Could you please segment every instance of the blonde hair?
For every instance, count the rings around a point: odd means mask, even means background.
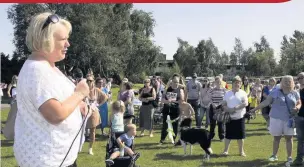
[[[280,85],[281,89],[284,88],[286,88],[285,81],[286,80],[292,81],[290,82],[292,83],[288,86],[291,86],[287,88],[291,88],[289,89],[294,90],[295,85],[293,77],[290,75],[285,75],[287,76],[283,76],[281,80]]]
[[[151,80],[148,78],[144,80],[144,83],[148,82],[151,83]]]
[[[125,111],[125,106],[123,102],[124,101],[119,100],[112,103],[112,109],[113,113],[118,111],[124,113]]]
[[[46,52],[47,53],[51,53],[54,49],[54,38],[53,36],[55,31],[58,24],[65,26],[69,33],[71,32],[72,28],[71,23],[65,19],[59,18],[59,22],[55,23],[50,23],[46,28],[42,29],[49,16],[53,14],[52,13],[46,12],[45,13],[41,13],[37,15],[32,18],[28,28],[27,30],[26,39],[26,44],[28,48],[31,52],[42,51]]]
[[[129,124],[127,125],[127,129],[128,131],[132,130],[136,130],[136,125],[134,124]]]
[[[236,76],[232,79],[232,83],[233,83],[237,81],[243,82],[242,81],[241,77],[237,75],[238,76]]]

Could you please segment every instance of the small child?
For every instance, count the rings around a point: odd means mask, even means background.
[[[191,105],[192,104],[190,104],[186,102],[182,99],[179,101],[180,114],[179,117],[171,121],[179,121],[178,125],[179,127],[179,129],[183,127],[189,127],[189,128],[191,127],[194,111],[194,110]],[[181,143],[179,139],[178,142],[175,143],[175,146],[181,145]],[[178,132],[178,136],[180,136],[180,132]]]
[[[125,106],[123,102],[121,101],[116,101],[112,103],[112,113],[110,118],[110,122],[111,132],[112,135],[118,132],[124,132],[124,118]]]
[[[140,153],[134,153],[132,149],[131,148],[134,142],[134,136],[136,136],[136,125],[132,124],[128,124],[127,126],[128,132],[123,134],[116,140],[119,147],[120,148],[115,148],[114,146],[114,150],[110,157],[110,158],[105,161],[107,165],[111,165],[110,166],[114,164],[114,162],[113,160],[117,158],[119,156],[123,156],[125,155],[120,155],[121,153],[119,152],[123,149],[124,149],[124,153],[126,152],[128,155],[132,157],[132,161],[134,162],[140,157]]]
[[[248,112],[258,106],[260,98],[258,98],[257,93],[258,92],[254,89],[253,89],[250,96],[249,96],[248,100],[249,106],[249,110]],[[249,116],[247,119],[247,123],[249,123],[250,119]]]
[[[183,100],[180,100],[179,106],[180,110],[179,121],[179,126],[182,127],[191,127],[194,111],[194,110],[191,105],[191,104],[188,103]]]

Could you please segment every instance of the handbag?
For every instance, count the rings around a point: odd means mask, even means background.
[[[293,115],[288,121],[288,125],[286,125],[290,128],[296,128],[295,122],[295,118]],[[284,100],[286,104],[287,108],[287,109],[291,116],[291,113],[289,105],[287,101],[287,100],[286,96],[282,90],[281,88],[281,91],[284,96]]]
[[[231,118],[229,112],[224,111],[224,109],[222,105],[217,106],[215,109],[212,105],[214,111],[212,112],[214,112],[213,119],[219,122],[226,123],[230,122]]]

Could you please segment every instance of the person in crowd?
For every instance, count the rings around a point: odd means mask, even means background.
[[[206,114],[206,119],[205,128],[207,129],[210,124],[209,110],[210,110],[211,99],[209,95],[209,94],[212,89],[210,86],[210,83],[207,77],[206,78],[202,80],[202,88],[200,94],[200,107],[199,120],[199,124],[203,124],[200,122],[202,122],[205,114]]]
[[[150,134],[150,137],[153,137],[153,125],[154,107],[152,103],[153,103],[156,97],[156,90],[149,84],[151,84],[151,80],[149,79],[145,79],[144,84],[145,82],[145,85],[141,92],[139,96],[139,100],[142,101],[142,104],[140,108],[140,114],[139,119],[141,132],[140,136],[144,136],[144,130],[149,130]]]
[[[23,86],[17,87],[18,97],[17,95],[18,109],[15,126],[14,154],[17,162],[20,167],[37,166],[50,167],[54,166],[77,167],[76,163],[81,141],[81,137],[78,133],[79,129],[82,128],[82,114],[86,115],[87,109],[86,105],[82,100],[89,95],[89,87],[85,80],[80,81],[76,86],[55,66],[55,63],[63,60],[70,45],[68,41],[71,30],[71,24],[66,20],[61,18],[57,15],[50,13],[40,13],[32,18],[26,32],[26,44],[31,53],[23,65],[19,74],[18,84]]]
[[[237,76],[233,78],[232,83],[232,90],[227,92],[224,97],[224,100],[223,105],[226,111],[230,113],[230,116],[231,120],[227,123],[225,124],[226,128],[225,135],[225,146],[224,150],[223,155],[228,155],[229,148],[231,140],[237,140],[238,143],[239,151],[240,156],[244,156],[245,157],[246,155],[244,151],[245,127],[245,123],[244,116],[246,112],[246,107],[248,104],[248,100],[247,93],[244,91],[240,89],[242,84],[242,79],[238,76]]]
[[[165,94],[162,98],[162,103],[164,103],[164,106],[162,111],[163,113],[163,123],[161,133],[161,137],[159,145],[161,145],[163,144],[168,133],[167,132],[167,128],[168,130],[166,119],[169,114],[171,120],[173,120],[179,117],[180,113],[179,102],[179,100],[184,98],[184,92],[183,87],[180,86],[181,81],[181,78],[179,74],[174,74],[172,77],[172,81],[167,89],[164,93]],[[176,134],[177,134],[178,126],[178,122],[176,121],[172,123],[174,134]],[[174,137],[174,141],[176,137],[176,135]]]
[[[217,122],[213,117],[215,113],[215,108],[220,105],[223,101],[225,95],[227,91],[224,87],[223,89],[221,82],[222,84],[221,78],[220,76],[216,76],[215,79],[215,87],[210,91],[209,95],[211,100],[210,111],[209,115],[210,117],[210,135],[211,139],[213,139],[215,135],[215,130],[216,124],[218,127],[218,133],[220,141],[224,141],[223,140],[225,137],[225,131],[224,124],[221,122]]]
[[[91,105],[94,106],[95,110],[93,110],[92,114],[89,118],[86,125],[86,128],[90,129],[90,138],[89,153],[90,155],[94,155],[93,150],[93,145],[95,141],[96,128],[99,124],[100,126],[100,116],[98,107],[102,105],[106,102],[107,98],[107,95],[100,90],[99,88],[95,87],[95,81],[93,76],[91,75],[93,74],[89,74],[86,79],[89,86],[90,92],[88,98]]]
[[[224,89],[228,89],[229,88],[227,83],[224,81],[223,74],[219,74],[219,76],[221,80],[221,87],[226,88]]]
[[[267,97],[275,88],[276,82],[275,78],[270,78],[269,80],[269,84],[265,86],[264,87],[262,92],[263,92],[262,96],[261,101],[262,102],[267,99]],[[270,104],[269,106],[266,107],[262,109],[262,115],[266,121],[267,125],[267,130],[269,126],[269,115],[271,108]]]
[[[256,78],[255,81],[255,82],[252,86],[252,87],[251,91],[250,96],[253,96],[252,93],[255,93],[257,98],[257,104],[255,105],[259,105],[261,100],[262,95],[263,85],[262,86],[260,78]],[[261,113],[260,110],[258,111],[259,115]]]
[[[7,90],[8,97],[12,99],[10,100],[13,101],[15,100],[14,96],[15,96],[17,92],[16,91],[18,79],[18,76],[16,75],[15,74],[12,78],[11,83],[8,85]]]
[[[119,133],[124,131],[124,119],[125,108],[126,110],[125,105],[122,101],[119,100],[115,101],[111,104],[112,112],[110,118],[110,126],[111,134],[109,135],[115,136],[115,133]]]
[[[118,96],[118,100],[120,100],[124,102],[126,108],[125,113],[125,114],[130,115],[134,115],[133,99],[135,98],[134,91],[133,92],[131,83],[128,82],[127,79],[124,79],[123,82],[121,89],[119,92]],[[132,122],[132,118],[127,118],[129,119],[125,119],[126,124],[128,124]]]
[[[294,161],[289,165],[292,166],[303,166],[304,164],[303,160],[304,156],[304,72],[302,72],[298,74],[297,78],[300,85],[300,91],[299,89],[300,94],[301,104],[302,104],[295,119],[296,126],[297,140],[297,155]]]
[[[274,139],[273,142],[273,152],[268,161],[278,161],[277,153],[279,148],[280,141],[282,136],[284,136],[286,141],[287,155],[287,162],[292,162],[292,157],[293,137],[296,133],[295,134],[295,129],[290,122],[294,116],[299,110],[301,106],[301,101],[298,92],[294,91],[294,81],[292,76],[287,75],[287,76],[282,77],[282,80],[280,84],[280,89],[276,89],[271,92],[267,97],[258,107],[257,107],[250,111],[253,112],[268,106],[271,105],[271,108],[269,116],[270,117],[269,130]]]
[[[186,86],[187,90],[187,93],[185,95],[188,103],[191,104],[192,108],[194,109],[195,115],[196,125],[197,127],[201,127],[202,126],[202,122],[199,117],[200,117],[199,110],[199,105],[200,93],[202,89],[202,85],[201,84],[197,79],[197,74],[195,73],[193,73],[192,78],[193,79],[189,81]]]
[[[249,80],[247,76],[243,76],[242,80],[243,82],[242,87],[241,85],[241,90],[245,91],[247,95],[248,99],[249,98],[251,90],[251,86],[249,82]],[[246,107],[246,112],[249,112],[250,110],[250,103],[248,100],[248,105]]]
[[[101,131],[101,135],[105,136],[106,134],[104,132],[104,128],[108,126],[108,100],[106,101],[102,104],[98,106],[101,119],[101,123],[100,125]],[[108,87],[107,87],[105,82],[101,79],[103,78],[97,77],[99,78],[96,78],[95,82],[96,88],[97,88],[102,92],[108,97],[109,97],[109,92]]]

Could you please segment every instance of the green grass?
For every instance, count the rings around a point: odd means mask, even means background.
[[[139,137],[135,139],[135,147],[136,151],[140,152],[142,156],[138,159],[137,164],[143,167],[175,167],[179,166],[184,167],[196,167],[200,166],[209,167],[273,167],[284,166],[284,162],[286,159],[285,141],[282,139],[278,156],[280,161],[273,163],[266,161],[272,152],[272,138],[266,130],[265,127],[265,122],[260,114],[257,119],[250,122],[250,124],[246,124],[247,137],[245,141],[245,151],[248,157],[242,157],[238,156],[238,149],[236,141],[231,142],[229,156],[225,157],[220,155],[223,150],[224,144],[218,141],[216,135],[216,140],[213,141],[212,148],[215,154],[211,156],[210,162],[202,162],[203,152],[198,144],[193,147],[193,155],[185,157],[183,157],[183,147],[173,147],[172,144],[166,144],[160,147],[157,146],[160,136],[160,126],[155,127],[156,130],[153,139],[147,136],[143,137]],[[97,130],[97,140],[93,149],[95,155],[93,156],[87,154],[88,147],[88,143],[85,143],[82,154],[80,152],[77,163],[81,167],[104,167],[106,139],[100,136],[100,130]],[[12,146],[13,142],[6,141],[4,137],[1,134],[1,166],[6,167],[12,167],[17,166],[16,162],[14,158]],[[8,114],[8,109],[1,111],[1,121],[5,121]],[[117,89],[113,90],[114,95],[113,99],[116,99]],[[294,146],[294,151],[293,155],[296,155],[296,146]]]

